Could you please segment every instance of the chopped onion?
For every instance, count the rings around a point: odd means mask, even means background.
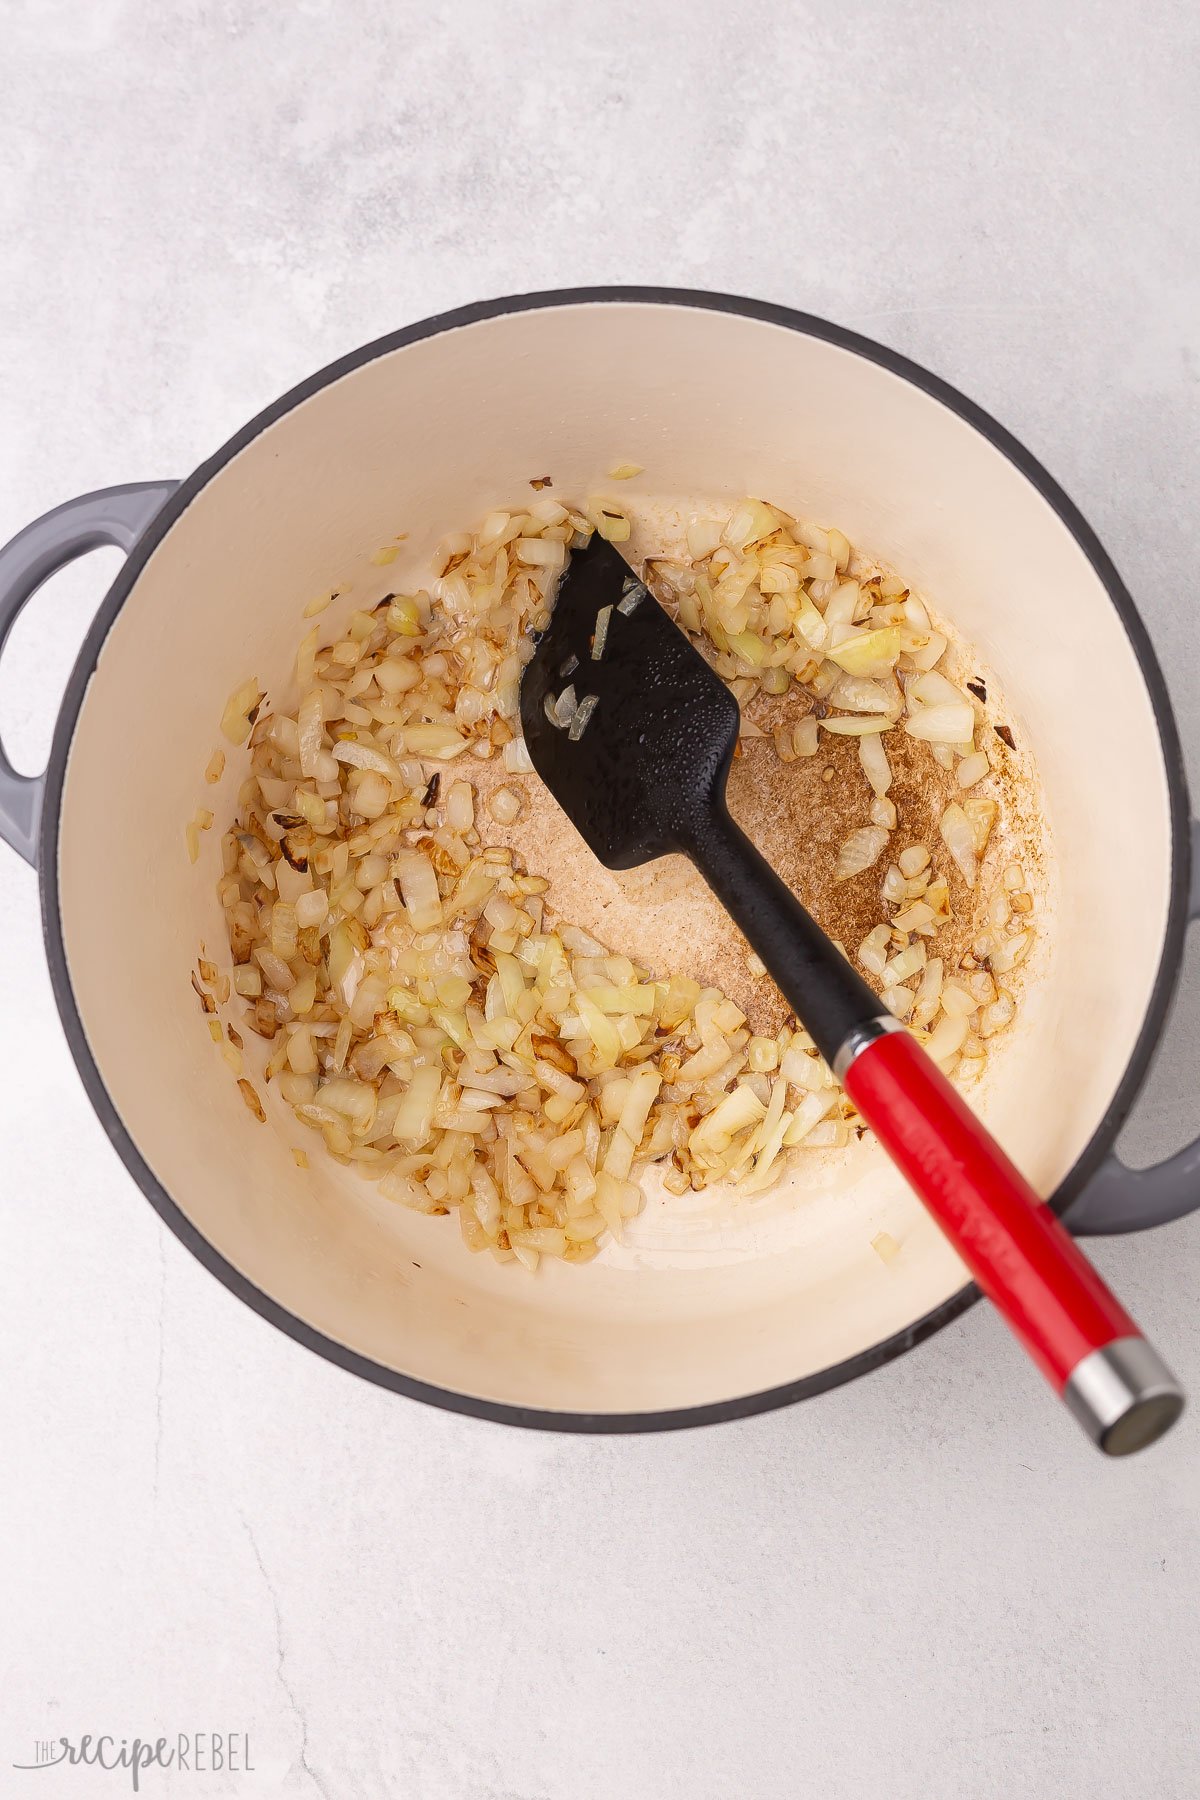
[[[470,784],[464,781],[457,781],[450,786],[446,800],[446,822],[448,829],[456,833],[464,833],[472,829],[474,824],[474,795]]]
[[[588,515],[599,536],[611,542],[617,543],[629,540],[631,527],[629,519],[617,509],[598,501],[590,501],[587,507]]]
[[[847,711],[875,714],[894,712],[898,716],[902,704],[897,689],[894,693],[884,681],[857,675],[843,674],[836,681],[828,696],[829,704]]]
[[[604,657],[610,623],[614,608],[611,604],[601,608],[597,614],[591,649],[592,660],[599,661]]]
[[[414,930],[419,933],[435,929],[442,922],[442,908],[436,874],[427,856],[418,849],[403,849],[397,852],[393,860],[393,875]]]
[[[909,1020],[916,1027],[923,1027],[932,1021],[940,1004],[944,965],[941,958],[932,958],[926,962],[920,982],[915,993],[915,1004]]]
[[[783,1141],[786,1146],[793,1147],[804,1142],[838,1102],[838,1089],[831,1088],[821,1091],[808,1093],[793,1113],[792,1122],[785,1132]]]
[[[400,655],[389,655],[375,666],[374,679],[382,693],[392,699],[419,686],[422,678],[420,668],[407,657]]]
[[[533,766],[524,737],[515,737],[503,746],[502,758],[506,771],[510,773],[532,773]]]
[[[792,747],[797,757],[809,757],[817,753],[819,740],[818,733],[818,723],[815,717],[810,714],[799,720],[793,729],[792,738]]]
[[[829,657],[851,675],[871,677],[891,671],[901,652],[899,627],[888,626],[849,638],[829,651]]]
[[[317,776],[319,770],[323,735],[323,711],[320,691],[314,689],[305,695],[300,704],[297,717],[298,755],[302,773],[309,777]]]
[[[971,795],[963,801],[963,812],[971,823],[974,847],[977,855],[982,857],[997,815],[997,807],[995,801],[981,796]]]
[[[849,836],[839,849],[835,867],[835,879],[840,882],[851,879],[874,865],[886,846],[889,834],[885,829],[875,826],[867,826],[858,829]]]
[[[933,908],[924,900],[918,900],[894,916],[891,928],[904,932],[922,931],[934,925],[936,916]]]
[[[571,741],[579,741],[599,702],[597,695],[588,695],[580,702],[569,725],[568,736]]]
[[[444,1086],[441,1071],[435,1066],[423,1066],[414,1070],[394,1119],[392,1130],[396,1139],[418,1147],[426,1142],[432,1129],[434,1114]]]
[[[974,731],[974,713],[968,702],[956,702],[922,707],[905,720],[905,729],[909,735],[926,742],[950,744],[959,744],[969,741]]]
[[[887,954],[892,932],[890,924],[882,923],[874,928],[859,946],[858,957],[864,968],[877,977],[882,977],[888,958]]]
[[[926,1045],[926,1051],[936,1062],[945,1063],[960,1050],[968,1031],[968,1017],[946,1014],[939,1020]]]
[[[1010,994],[1002,990],[998,994],[995,1000],[982,1008],[977,1028],[979,1037],[986,1039],[1003,1029],[1012,1021],[1016,1011],[1015,1003]]]
[[[229,697],[221,717],[220,726],[223,733],[229,741],[236,745],[244,743],[250,734],[257,710],[264,696],[256,677],[243,682]]]
[[[857,715],[842,717],[827,717],[820,721],[821,726],[829,732],[840,735],[864,736],[885,731],[893,727],[896,721],[892,716]]]
[[[689,1149],[698,1160],[718,1160],[737,1134],[752,1125],[756,1125],[764,1116],[766,1109],[749,1086],[739,1085],[726,1095],[690,1134]]]
[[[892,983],[883,987],[882,996],[884,1003],[896,1018],[905,1019],[909,1018],[914,1006],[915,996],[912,990],[899,984]]]
[[[1025,957],[1032,945],[1032,934],[1028,931],[1019,931],[1002,941],[989,957],[990,966],[994,974],[1004,974],[1016,967]]]
[[[444,760],[451,759],[467,749],[469,740],[461,735],[455,727],[438,723],[425,724],[406,725],[402,733],[403,748],[409,755]]]
[[[885,874],[881,889],[883,899],[892,904],[899,904],[909,896],[907,882],[896,864],[890,864]]]
[[[374,771],[399,782],[399,772],[394,762],[389,756],[370,746],[353,740],[339,740],[333,745],[332,754],[336,760],[355,768]]]
[[[602,1166],[604,1172],[622,1179],[628,1176],[650,1109],[661,1085],[661,1075],[655,1068],[642,1067],[629,1082],[627,1094]]]
[[[939,825],[940,834],[968,887],[974,888],[978,877],[978,863],[975,845],[975,833],[971,822],[961,806],[952,803],[944,810]]]
[[[512,548],[520,562],[528,566],[543,567],[559,573],[565,565],[567,551],[561,541],[532,537],[518,539]]]
[[[862,768],[873,791],[879,797],[885,796],[892,783],[892,771],[880,735],[870,734],[859,738],[859,755]]]
[[[723,526],[720,520],[693,518],[687,528],[686,538],[689,555],[697,562],[706,558],[716,550],[721,541]]]

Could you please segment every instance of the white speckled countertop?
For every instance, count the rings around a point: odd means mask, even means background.
[[[1200,1641],[1200,1411],[1152,1454],[1107,1466],[1059,1415],[994,1318],[978,1308],[907,1359],[817,1402],[738,1425],[656,1438],[580,1440],[513,1433],[392,1398],[315,1359],[237,1304],[166,1231],[121,1168],[85,1100],[54,1011],[41,947],[34,875],[0,859],[0,1794],[46,1800],[131,1791],[124,1772],[13,1770],[58,1734],[248,1733],[253,1773],[146,1772],[142,1793],[446,1800],[1192,1800],[1200,1788],[1194,1681]],[[397,325],[486,294],[618,280],[745,290],[858,326],[958,383],[1022,437],[1084,507],[1145,609],[1200,776],[1200,668],[1194,623],[1200,562],[1200,143],[1195,9],[1066,3],[693,4],[689,12],[627,0],[520,4],[221,0],[45,0],[7,13],[0,147],[0,541],[58,500],[103,484],[186,472],[278,392],[331,358]],[[115,552],[73,570],[24,618],[0,671],[0,718],[26,764],[44,755],[58,690]],[[1098,1248],[1097,1260],[1200,1396],[1200,1219]],[[1145,1159],[1176,1147],[1199,1121],[1200,995],[1194,955],[1181,1003],[1126,1146]]]

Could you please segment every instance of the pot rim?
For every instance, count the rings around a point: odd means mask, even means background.
[[[706,290],[611,285],[538,291],[475,302],[408,325],[335,360],[269,404],[179,485],[150,523],[106,595],[76,660],[58,715],[46,775],[38,854],[43,930],[53,990],[68,1042],[92,1105],[121,1160],[167,1227],[225,1287],[291,1338],[338,1366],[385,1388],[449,1411],[502,1423],[556,1431],[612,1434],[677,1429],[755,1415],[822,1393],[883,1365],[933,1335],[981,1298],[972,1282],[905,1329],[824,1370],[754,1394],[694,1406],[634,1413],[595,1414],[522,1407],[455,1392],[395,1371],[328,1337],[264,1293],[223,1256],[182,1212],[143,1159],[109,1094],[88,1043],[69,976],[59,903],[58,846],[62,794],[76,721],[107,634],[151,554],[190,503],[254,438],[315,393],[370,362],[416,342],[506,314],[599,303],[685,307],[727,313],[800,332],[849,351],[915,386],[979,432],[1033,485],[1080,547],[1122,622],[1153,706],[1168,787],[1172,858],[1168,920],[1151,999],[1132,1053],[1103,1119],[1049,1202],[1061,1215],[1100,1164],[1142,1085],[1167,1016],[1183,951],[1189,876],[1188,800],[1182,750],[1166,685],[1143,620],[1100,540],[1072,501],[1036,458],[986,411],[944,380],[899,353],[847,328],[779,304]]]

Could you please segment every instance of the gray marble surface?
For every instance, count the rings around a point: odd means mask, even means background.
[[[253,1775],[146,1774],[143,1793],[423,1800],[791,1800],[1190,1800],[1200,1789],[1195,1719],[1199,1542],[1196,1419],[1145,1458],[1106,1466],[1067,1425],[982,1308],[886,1371],[810,1405],[743,1424],[661,1438],[579,1441],[512,1433],[396,1401],[300,1351],[229,1298],[160,1226],[102,1137],[61,1040],[41,953],[34,877],[5,855],[0,873],[0,1793],[39,1796],[128,1791],[126,1775],[13,1771],[47,1735],[249,1732]],[[622,279],[740,290],[824,313],[898,347],[963,387],[1024,438],[1089,513],[1146,611],[1200,776],[1200,670],[1196,634],[1200,465],[1198,16],[1185,4],[752,4],[396,4],[43,0],[2,8],[5,78],[0,127],[0,540],[59,499],[104,483],[184,473],[275,394],[330,358],[393,326],[485,294]],[[19,627],[0,674],[0,718],[26,764],[44,752],[61,680],[116,554],[64,576]],[[1097,1259],[1200,1394],[1199,1221],[1097,1248]],[[1200,986],[1193,971],[1128,1142],[1146,1160],[1180,1143],[1198,1121]]]

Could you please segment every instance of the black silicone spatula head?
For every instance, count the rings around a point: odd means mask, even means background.
[[[569,559],[549,625],[523,675],[520,698],[523,734],[535,769],[601,862],[613,869],[630,868],[674,850],[689,847],[721,799],[739,728],[738,702],[613,547],[597,534]]]

